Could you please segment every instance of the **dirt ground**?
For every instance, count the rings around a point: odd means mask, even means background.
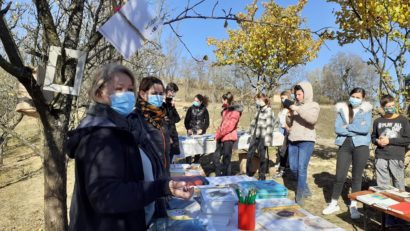
[[[0,169],[0,230],[42,230],[43,220],[43,176],[41,166],[41,158],[33,153],[30,149],[22,145],[16,139],[11,139],[6,147],[4,165]],[[318,138],[313,155],[309,164],[308,177],[309,185],[312,191],[313,196],[305,201],[305,209],[314,214],[323,217],[333,223],[347,230],[363,230],[363,218],[356,221],[351,220],[346,205],[348,201],[346,197],[349,187],[349,180],[347,181],[343,196],[339,201],[341,211],[333,215],[325,216],[321,215],[321,211],[326,205],[326,201],[330,201],[330,196],[335,172],[337,147],[333,144],[334,140],[333,130],[334,114],[330,106],[324,106],[321,111],[319,122],[317,126]],[[17,127],[16,131],[35,143],[39,144],[36,120],[27,119]],[[69,207],[74,177],[73,161],[69,161],[68,166],[67,203]],[[370,161],[364,177],[363,189],[375,184]],[[287,177],[275,179],[289,188],[289,198],[293,199],[295,183]],[[232,159],[234,175],[239,173],[239,165],[238,152],[235,152]],[[212,172],[212,166],[208,165],[210,156],[201,157],[201,163],[208,174]],[[273,166],[276,156],[275,150],[270,149],[270,179],[275,170]],[[218,106],[214,106],[210,108],[211,118],[218,116]],[[245,128],[251,115],[245,113],[241,127]],[[210,133],[218,125],[219,120],[211,121]],[[370,228],[375,231],[380,229],[376,223],[372,222]],[[183,134],[182,121],[178,128]],[[374,214],[374,219],[379,220],[379,214]],[[410,183],[407,178],[407,186]],[[183,114],[181,105],[180,112]]]

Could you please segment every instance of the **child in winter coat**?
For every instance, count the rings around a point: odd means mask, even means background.
[[[231,160],[233,145],[238,139],[237,132],[237,126],[243,110],[243,106],[239,105],[233,103],[234,96],[229,92],[222,96],[222,119],[221,123],[216,132],[215,137],[217,144],[217,148],[214,154],[214,162],[216,169],[216,176],[227,176],[231,175]],[[221,153],[222,155],[222,164],[221,161]]]

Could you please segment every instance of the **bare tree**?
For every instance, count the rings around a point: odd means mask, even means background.
[[[26,18],[30,24],[23,25],[24,20],[15,25],[22,25],[17,33],[13,32],[14,27],[7,22],[7,14],[17,7],[10,2],[0,11],[0,36],[7,58],[0,56],[0,66],[24,85],[32,99],[38,113],[43,128],[45,140],[44,161],[44,177],[45,181],[44,188],[45,207],[44,211],[45,225],[46,230],[67,230],[66,181],[66,161],[63,149],[63,144],[70,120],[73,102],[73,97],[57,93],[51,103],[47,103],[43,95],[41,88],[32,75],[32,69],[27,65],[39,62],[47,62],[47,51],[50,46],[62,47],[61,63],[57,67],[56,84],[72,83],[74,79],[76,62],[67,57],[64,48],[77,49],[88,52],[89,64],[93,65],[101,50],[96,49],[101,37],[96,31],[97,26],[106,19],[101,15],[109,16],[105,9],[110,9],[104,1],[94,1],[90,3],[84,0],[75,0],[68,2],[51,2],[43,0],[33,0],[34,8],[28,5],[28,9],[36,9],[30,14],[25,14]],[[32,55],[31,60],[21,54],[20,46],[24,48]],[[24,29],[26,36],[26,40],[18,36]],[[27,38],[34,38],[31,43],[27,42]]]
[[[354,87],[361,87],[367,91],[370,98],[375,97],[377,90],[378,76],[373,67],[369,65],[356,55],[343,53],[339,53],[331,59],[330,63],[325,66],[322,71],[322,85],[324,90],[324,94],[335,102],[347,100],[350,92]]]
[[[13,130],[19,123],[22,119],[23,116],[15,111],[15,109],[17,102],[17,95],[15,90],[17,85],[17,81],[9,81],[10,77],[8,74],[0,70],[0,82],[2,83],[0,87],[0,125],[8,129]],[[0,168],[3,164],[3,158],[4,148],[6,144],[10,134],[7,130],[0,127]]]

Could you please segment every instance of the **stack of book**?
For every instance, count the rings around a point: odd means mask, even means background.
[[[200,197],[201,195],[201,209],[202,213],[206,216],[209,221],[212,221],[213,225],[218,226],[226,226],[229,222],[232,215],[235,211],[235,208],[238,202],[237,196],[235,192],[232,188],[228,187],[223,188],[216,188],[210,187],[212,188],[201,188]]]
[[[267,180],[263,181],[243,181],[238,183],[239,188],[242,190],[247,191],[252,188],[255,188],[257,191],[257,195],[256,199],[261,199],[282,198],[286,198],[288,194],[288,189],[284,186],[272,180]]]
[[[392,191],[399,191],[398,189],[394,187],[389,185],[384,185],[386,186],[371,186],[370,185],[369,190],[376,192]]]

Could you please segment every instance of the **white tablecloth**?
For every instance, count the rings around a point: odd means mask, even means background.
[[[181,151],[180,155],[175,155],[174,158],[183,158],[199,154],[210,154],[215,152],[216,148],[216,142],[213,135],[209,134],[204,135],[192,136],[179,136],[180,151]],[[250,134],[243,132],[238,132],[238,141],[235,142],[233,148],[234,150],[243,149],[248,149],[250,144],[251,136]],[[271,146],[282,146],[284,138],[282,134],[278,132],[273,132],[273,140]]]
[[[176,158],[182,158],[199,154],[207,154],[214,153],[216,149],[216,141],[212,135],[203,135],[199,136],[192,136],[188,137],[184,136],[180,136],[179,142],[181,154],[174,157]],[[248,149],[250,141],[250,135],[246,133],[238,133],[239,139],[234,143],[233,150],[244,149]]]

